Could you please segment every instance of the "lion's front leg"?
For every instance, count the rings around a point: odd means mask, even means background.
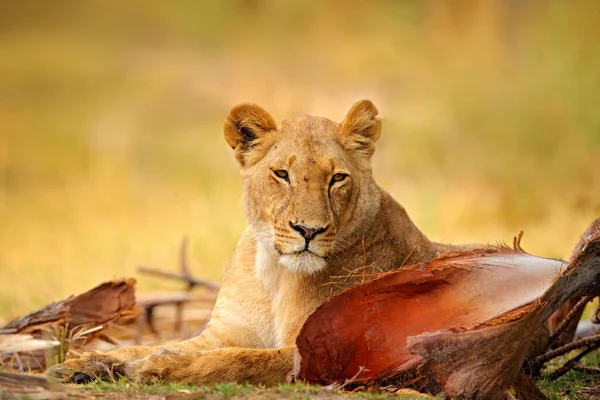
[[[127,366],[130,362],[144,358],[160,350],[160,347],[140,346],[132,346],[119,349],[106,353],[87,352],[83,353],[81,357],[68,360],[61,364],[53,366],[48,369],[47,374],[65,383],[86,383],[95,379],[114,379],[123,376],[128,376],[128,371]]]
[[[293,346],[288,348],[266,349],[227,348],[209,350],[178,350],[164,349],[144,359],[130,363],[126,367],[126,375],[131,377],[135,380],[147,383],[158,381],[178,382],[196,384],[212,384],[222,382],[230,382],[272,385],[284,381],[293,368]]]

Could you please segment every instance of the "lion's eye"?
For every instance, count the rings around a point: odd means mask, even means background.
[[[335,174],[334,174],[331,180],[331,184],[333,184],[339,182],[340,182],[346,179],[348,175],[346,174],[341,173],[337,173]]]
[[[283,170],[275,170],[274,173],[276,176],[289,182],[289,175],[287,171]]]

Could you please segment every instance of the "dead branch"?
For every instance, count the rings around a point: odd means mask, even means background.
[[[180,332],[182,327],[183,317],[183,305],[191,303],[206,303],[212,306],[216,299],[217,293],[201,294],[195,295],[187,291],[185,292],[176,292],[154,293],[138,296],[137,305],[144,308],[145,312],[145,321],[150,331],[153,335],[158,336],[159,332],[156,326],[154,312],[157,307],[166,306],[174,306],[176,309],[176,314],[174,332]],[[142,325],[138,325],[138,341],[141,336]]]
[[[181,245],[179,255],[180,272],[178,273],[170,272],[155,268],[142,266],[138,268],[138,272],[165,278],[181,280],[187,283],[187,291],[191,290],[196,287],[202,287],[214,291],[218,291],[220,288],[220,284],[212,281],[196,278],[192,276],[189,268],[188,257],[188,237],[183,237]]]
[[[560,335],[572,325],[571,323],[577,316],[577,320],[578,320],[585,306],[594,298],[589,296],[581,298],[569,312],[556,329],[551,335],[549,341],[549,345],[552,345]]]
[[[46,376],[36,375],[15,374],[10,372],[0,371],[0,387],[15,386],[38,386],[42,388],[47,389],[51,386]]]
[[[598,297],[599,301],[599,303],[592,315],[590,319],[592,323],[596,324],[600,324],[600,297]]]
[[[600,340],[597,340],[584,350],[564,364],[564,365],[555,371],[551,373],[548,377],[549,379],[554,380],[564,375],[579,363],[584,356],[597,349],[600,348]]]
[[[0,354],[2,360],[17,364],[18,368],[41,369],[45,368],[46,355],[44,349],[52,348],[56,345],[55,341],[40,340],[46,331],[58,338],[60,329],[65,337],[72,338],[83,329],[91,333],[78,341],[71,341],[71,347],[78,348],[96,339],[109,338],[102,332],[111,322],[128,323],[132,322],[140,311],[135,306],[134,279],[124,279],[101,284],[88,291],[76,296],[70,296],[62,300],[50,304],[12,321],[2,328],[2,332],[13,332],[13,334],[0,336],[4,345],[0,347]]]
[[[17,333],[38,329],[42,326],[52,322],[66,323],[68,319],[69,309],[69,305],[75,296],[70,296],[57,302],[51,303],[24,316],[18,318],[12,321],[2,328],[3,330],[12,331],[12,333]]]
[[[566,345],[560,347],[552,351],[546,353],[531,360],[532,365],[541,365],[546,362],[550,360],[563,355],[573,350],[584,347],[592,345],[596,343],[600,343],[600,334],[578,340],[570,343]]]
[[[156,307],[166,305],[174,305],[176,309],[175,331],[178,332],[182,329],[183,309],[183,305],[192,300],[188,293],[196,287],[206,288],[216,294],[220,288],[220,284],[212,281],[196,278],[191,275],[188,259],[188,249],[189,239],[185,236],[181,242],[179,254],[179,263],[180,273],[165,271],[155,268],[141,266],[137,269],[142,273],[165,278],[181,280],[187,284],[187,293],[172,294],[171,298],[152,301],[144,303],[139,302],[137,303],[145,308],[146,322],[151,332],[158,337],[158,331],[155,325],[154,311]],[[138,341],[141,336],[142,325],[138,325]]]
[[[6,330],[11,330],[17,333],[36,333],[49,324],[58,325],[69,325],[69,331],[84,326],[95,326],[118,320],[126,320],[130,323],[136,316],[134,287],[135,279],[125,279],[107,282],[97,286],[92,289],[77,296],[71,296],[38,309],[29,314],[12,321],[1,329]]]
[[[148,267],[141,266],[138,269],[139,272],[147,274],[165,278],[181,280],[187,283],[189,288],[202,287],[206,288],[210,290],[217,291],[220,289],[220,285],[218,283],[206,280],[195,278],[191,276],[187,276],[183,273],[178,273],[163,271],[159,269]]]
[[[574,365],[573,370],[590,374],[600,374],[600,367],[580,366],[575,366]]]
[[[34,338],[32,335],[26,334],[7,334],[5,335],[0,335],[0,354],[4,354],[49,349],[59,346],[59,342],[54,340],[46,340]]]
[[[52,382],[44,375],[19,374],[0,371],[0,398],[6,399],[93,399],[94,397],[81,392],[79,390]]]

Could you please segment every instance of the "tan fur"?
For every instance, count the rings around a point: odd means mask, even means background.
[[[324,118],[305,116],[286,120],[278,127],[266,111],[255,105],[243,105],[233,108],[224,125],[225,137],[240,165],[243,179],[245,212],[249,223],[234,252],[208,326],[200,336],[175,345],[160,347],[128,347],[104,354],[88,354],[55,367],[49,371],[67,381],[79,381],[87,377],[110,375],[111,371],[141,381],[159,379],[200,384],[227,381],[273,384],[283,380],[291,370],[295,338],[308,315],[327,298],[341,290],[339,286],[330,284],[338,277],[366,265],[385,271],[420,262],[432,253],[435,246],[415,226],[401,205],[376,184],[372,176],[370,159],[382,130],[377,110],[370,101],[364,100],[353,106],[341,125]],[[309,241],[305,240],[298,226],[318,233]]]

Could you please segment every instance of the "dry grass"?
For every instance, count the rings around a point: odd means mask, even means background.
[[[240,184],[236,166],[222,137],[221,123],[230,106],[240,101],[257,101],[280,119],[306,112],[340,120],[355,99],[372,97],[384,117],[384,134],[374,160],[377,179],[405,205],[417,223],[431,238],[448,242],[509,240],[520,230],[525,230],[524,249],[542,255],[566,257],[589,222],[600,214],[600,175],[597,164],[600,154],[600,54],[596,49],[600,30],[599,4],[594,1],[550,2],[453,2],[451,7],[437,2],[342,2],[212,1],[200,2],[178,1],[80,2],[64,0],[51,6],[30,1],[0,4],[0,319],[6,319],[68,294],[81,291],[113,276],[134,275],[137,264],[173,266],[181,236],[190,235],[195,274],[218,279],[244,226]],[[142,280],[142,290],[167,287],[167,283]]]

